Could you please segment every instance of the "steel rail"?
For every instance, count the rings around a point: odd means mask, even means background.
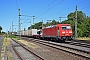
[[[67,48],[67,49],[71,49],[75,51],[78,51],[78,52],[83,52],[83,53],[90,54],[90,52],[82,51],[77,49],[71,48],[70,47],[62,46],[61,45],[53,44],[53,43],[50,43],[45,41],[41,41],[37,39],[37,40],[35,40],[33,39],[33,40],[31,40],[32,42],[36,42],[36,43],[43,44],[44,45],[64,51],[86,58],[86,59],[90,59],[90,56],[84,56],[84,55],[81,55],[77,53],[74,53],[64,49],[62,49],[58,47],[55,47],[55,46],[60,46],[60,47]],[[49,44],[52,44],[52,45]],[[56,45],[54,46],[54,45]],[[53,45],[53,46],[52,46]]]
[[[18,41],[11,39],[14,41],[19,44],[20,44],[21,48],[22,47],[30,53],[31,53],[42,60],[46,60],[44,58],[31,51],[32,50],[28,49],[30,47],[26,47],[26,45],[19,43],[21,42],[16,42]]]

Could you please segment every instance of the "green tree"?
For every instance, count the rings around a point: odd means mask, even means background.
[[[45,27],[50,26],[52,24],[50,22],[46,22]]]
[[[30,25],[32,26],[28,27],[28,29],[32,28],[30,29],[40,29],[41,25],[42,27],[42,22],[39,22],[34,25]]]
[[[42,22],[37,22],[39,23],[34,23],[36,24],[32,25],[29,27],[27,28],[30,29],[31,27],[31,29],[35,28],[36,29],[40,29],[41,25],[42,26]],[[55,24],[60,23],[54,20],[51,21],[53,22],[46,22],[46,24],[43,24],[43,26],[48,27],[46,26],[57,25]]]
[[[84,19],[83,24],[86,26],[84,28],[86,29],[84,35],[84,36],[89,37],[90,37],[90,17],[88,17]]]
[[[81,11],[77,11],[77,28],[78,37],[89,37],[90,35],[90,17],[86,17],[86,14]],[[70,12],[72,13],[68,14],[67,18],[68,16],[68,20],[61,22],[63,23],[67,23],[71,24],[73,32],[74,34],[75,32],[75,15],[76,13],[74,12]]]
[[[2,27],[0,25],[0,35],[1,33]]]
[[[53,25],[56,25],[58,22],[54,20],[50,23]]]
[[[78,18],[77,22],[80,23],[86,18],[86,14],[81,11],[77,11],[77,20]],[[67,15],[68,20],[75,20],[75,18],[76,12],[71,12],[73,13],[68,14],[68,17]]]

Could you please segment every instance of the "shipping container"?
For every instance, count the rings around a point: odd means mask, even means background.
[[[37,34],[37,29],[32,29],[28,30],[28,36],[38,35]]]

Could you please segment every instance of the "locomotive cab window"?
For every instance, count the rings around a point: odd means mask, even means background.
[[[66,29],[71,29],[71,27],[70,26],[66,26]]]
[[[62,26],[62,30],[66,30],[66,27],[64,26]]]
[[[62,30],[72,29],[71,28],[70,26],[62,26]]]

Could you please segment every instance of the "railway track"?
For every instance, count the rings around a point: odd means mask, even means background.
[[[11,40],[12,47],[15,53],[18,57],[19,58],[15,60],[45,60],[40,56],[38,55],[33,52],[26,46],[12,39]]]
[[[90,44],[88,43],[81,42],[79,41],[80,42],[73,41],[69,41],[69,43],[67,44],[79,46],[83,47],[90,48]]]
[[[31,38],[32,39],[27,39],[27,41],[31,41],[34,42],[48,46],[56,49],[62,50],[69,53],[76,55],[80,57],[87,58],[85,59],[90,60],[90,49],[85,47],[77,46],[63,43],[57,43],[49,41],[40,40]]]
[[[87,43],[90,44],[90,40],[72,40],[75,42]]]

